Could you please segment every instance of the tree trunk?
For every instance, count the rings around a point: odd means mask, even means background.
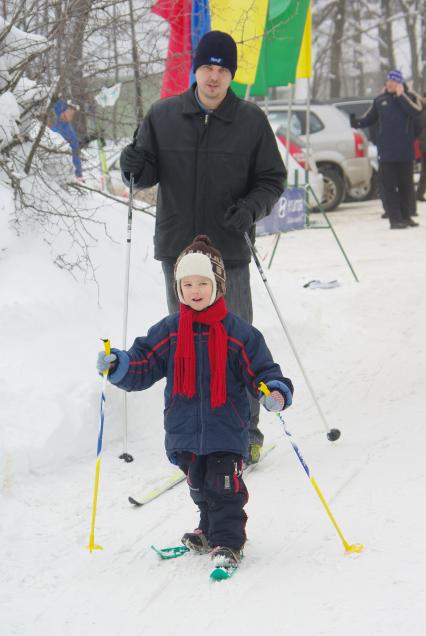
[[[384,19],[379,24],[379,45],[380,67],[382,75],[385,76],[389,70],[396,68],[395,54],[394,49],[391,16],[391,9],[389,0],[380,0],[380,12]]]
[[[134,73],[135,95],[135,110],[136,118],[138,122],[142,121],[143,117],[142,90],[141,86],[140,63],[137,45],[135,27],[135,20],[136,18],[133,12],[133,0],[128,0],[130,16],[131,35],[132,43],[132,56]]]
[[[426,91],[426,32],[425,34],[426,26],[426,18],[425,14],[426,8],[426,2],[424,2],[422,12],[420,16],[420,22],[421,44],[421,66],[420,70],[421,78],[421,86],[422,96]]]
[[[112,35],[114,56],[115,72],[115,84],[118,84],[120,80],[119,67],[119,59],[117,43],[117,8],[114,3],[113,12],[113,16],[114,18],[113,22]],[[114,141],[117,141],[117,101],[113,108],[113,135]]]
[[[352,94],[357,94],[362,96],[365,95],[364,67],[363,62],[364,57],[362,49],[361,14],[360,0],[354,0],[352,7],[352,12],[354,27],[354,66],[357,74],[356,79],[356,87]]]
[[[340,96],[341,84],[340,76],[342,56],[342,40],[345,21],[345,0],[337,0],[335,4],[334,21],[334,28],[331,51],[330,64],[330,97],[336,97]]]
[[[416,23],[416,15],[417,3],[414,3],[405,7],[404,17],[410,49],[411,59],[411,73],[414,86],[419,86],[421,79],[419,68],[419,52],[417,46]],[[413,12],[413,14],[409,14],[410,8]]]
[[[85,37],[85,33],[89,18],[92,0],[75,0],[72,7],[70,18],[71,25],[67,39],[69,43],[66,52],[66,67],[64,75],[70,96],[80,107],[80,112],[76,122],[76,128],[80,138],[87,135],[87,125],[86,110],[88,100],[86,82],[83,70],[84,65],[83,54],[83,49]]]

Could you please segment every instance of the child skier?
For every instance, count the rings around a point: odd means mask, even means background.
[[[210,553],[214,564],[229,567],[238,566],[246,538],[245,528],[247,516],[243,508],[249,496],[242,477],[243,463],[247,453],[250,410],[246,388],[271,411],[280,411],[292,404],[293,383],[283,376],[279,366],[275,364],[260,332],[247,322],[228,311],[225,302],[225,272],[222,257],[206,236],[200,235],[178,257],[175,268],[175,289],[180,302],[180,313],[168,316],[149,329],[147,337],[137,337],[129,351],[113,349],[110,355],[100,351],[96,368],[102,373],[109,368],[109,381],[124,390],[131,391],[147,389],[163,377],[167,378],[165,393],[165,445],[168,458],[186,474],[191,497],[200,510],[199,528],[182,536],[183,545],[199,553]],[[267,397],[259,394],[258,385],[262,380],[272,392]]]

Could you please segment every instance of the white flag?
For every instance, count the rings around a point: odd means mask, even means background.
[[[103,108],[107,106],[113,106],[117,100],[120,94],[121,82],[109,88],[105,87],[101,89],[100,93],[95,96],[95,101]]]

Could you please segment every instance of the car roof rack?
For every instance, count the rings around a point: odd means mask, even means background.
[[[291,102],[289,100],[275,99],[268,99],[267,101],[263,100],[255,101],[256,104],[260,106],[263,105],[286,106]],[[308,104],[306,99],[301,100],[299,99],[291,101],[292,105],[304,105]],[[309,104],[318,105],[325,104],[328,103],[322,100],[315,99],[311,99]]]

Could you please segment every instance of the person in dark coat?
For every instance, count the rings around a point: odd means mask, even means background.
[[[417,189],[416,196],[418,201],[425,201],[424,195],[426,190],[426,94],[424,92],[422,102],[421,125],[421,130],[419,138],[420,146],[420,151],[422,152],[421,169],[420,177],[419,181],[417,185]]]
[[[243,463],[247,458],[250,412],[247,391],[257,400],[261,399],[267,410],[280,411],[292,404],[293,385],[274,361],[261,333],[254,327],[228,310],[224,297],[226,290],[226,275],[222,257],[206,236],[200,235],[180,254],[175,267],[175,288],[180,304],[180,313],[167,316],[148,330],[147,336],[136,338],[132,347],[127,351],[112,349],[111,355],[99,352],[97,367],[100,374],[109,369],[108,379],[111,383],[127,391],[145,390],[161,379],[166,377],[164,421],[166,454],[171,462],[178,465],[186,474],[191,496],[199,509],[200,519],[197,529],[184,535],[182,541],[188,547],[201,553],[211,551],[213,558],[222,557],[231,565],[238,564],[246,538],[245,528],[247,517],[243,509],[248,497],[247,489],[242,477]],[[272,393],[263,397],[258,388],[262,380]]]
[[[377,96],[368,112],[360,119],[351,113],[351,125],[356,128],[369,126],[377,122],[378,126],[377,142],[379,166],[380,191],[386,216],[390,219],[390,229],[402,229],[419,225],[410,216],[415,201],[413,175],[414,147],[418,119],[421,109],[413,94],[405,91],[401,71],[393,70],[388,73],[384,92]]]
[[[196,82],[183,94],[155,102],[135,133],[133,143],[125,147],[120,158],[123,179],[127,186],[133,173],[135,188],[147,188],[158,184],[157,208],[154,242],[155,258],[161,261],[165,278],[168,307],[171,314],[179,309],[173,290],[173,271],[177,256],[197,232],[207,234],[222,253],[227,270],[228,280],[226,301],[232,311],[251,323],[253,318],[249,265],[251,253],[244,236],[245,231],[255,240],[255,223],[269,213],[283,191],[286,173],[273,132],[263,111],[255,104],[238,98],[229,87],[237,68],[237,47],[231,36],[219,31],[210,31],[200,41],[193,60]],[[258,427],[258,403],[253,401],[250,431],[250,461],[257,461],[263,437]]]

